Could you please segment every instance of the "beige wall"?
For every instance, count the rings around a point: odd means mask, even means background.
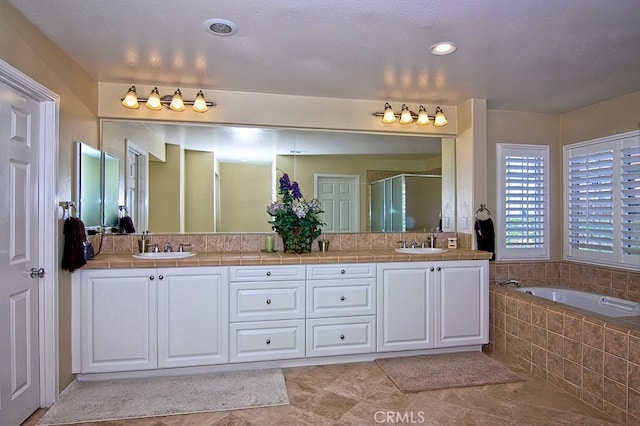
[[[185,150],[185,232],[215,232],[214,203],[214,153],[201,151]]]
[[[224,207],[221,218],[221,232],[271,232],[271,227],[268,223],[269,217],[265,211],[271,201],[270,197],[271,191],[271,164],[220,163],[220,202]]]
[[[561,115],[561,144],[565,145],[640,129],[640,91],[624,96],[615,98]]]
[[[487,148],[486,153],[488,194],[487,199],[487,207],[492,213],[496,212],[496,147],[497,143],[544,145],[548,145],[550,149],[550,230],[551,241],[550,252],[551,260],[561,260],[562,237],[562,154],[560,144],[560,116],[552,114],[542,114],[489,110],[487,114]]]
[[[149,196],[148,229],[150,233],[157,232],[183,232],[183,226],[182,207],[184,198],[183,189],[183,173],[184,151],[180,145],[166,144],[166,162],[149,161]],[[175,202],[180,199],[180,203]]]
[[[57,199],[62,200],[76,200],[76,195],[72,187],[72,180],[74,173],[72,169],[74,153],[73,141],[81,141],[97,148],[99,139],[97,114],[98,108],[98,94],[97,81],[81,68],[28,21],[7,1],[0,1],[0,58],[60,96],[59,125],[59,143],[57,163]],[[59,389],[63,389],[75,378],[71,373],[71,319],[70,272],[58,270],[59,324]],[[62,253],[62,221],[59,221],[58,231],[54,237],[58,242],[58,253]],[[56,263],[61,264],[57,258]]]

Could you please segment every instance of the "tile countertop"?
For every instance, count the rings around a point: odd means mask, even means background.
[[[138,259],[133,257],[131,253],[107,253],[96,256],[93,260],[89,260],[83,269],[138,268],[226,266],[255,265],[325,264],[336,263],[365,263],[398,262],[441,261],[470,260],[490,260],[491,252],[463,249],[450,249],[446,252],[433,254],[405,254],[397,252],[393,249],[384,249],[382,250],[366,250],[315,252],[301,254],[276,252],[242,252],[238,251],[230,252],[202,252],[190,257],[177,259]]]

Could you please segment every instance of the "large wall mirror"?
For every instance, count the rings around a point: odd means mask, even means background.
[[[118,205],[125,205],[138,231],[164,232],[271,232],[266,208],[276,193],[277,179],[285,172],[298,182],[305,198],[318,197],[323,204],[325,212],[325,232],[408,231],[436,230],[455,231],[455,138],[419,135],[220,125],[104,119],[102,123],[102,149],[104,153],[120,159],[118,177]],[[424,182],[428,189],[415,191],[408,186],[394,185],[396,197],[404,198],[407,209],[398,213],[398,204],[384,204],[384,198],[372,196],[374,184],[400,175],[429,176]],[[380,226],[380,219],[375,217],[379,212],[404,216],[403,229]]]

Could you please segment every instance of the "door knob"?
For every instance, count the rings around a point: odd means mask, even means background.
[[[45,272],[44,268],[40,268],[32,267],[30,271],[30,277],[33,278],[43,278],[45,274]]]

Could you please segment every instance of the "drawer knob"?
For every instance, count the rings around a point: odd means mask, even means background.
[[[269,340],[268,338],[266,341],[266,344],[270,344],[271,342],[270,338]]]
[[[341,336],[340,334],[340,339],[343,340],[345,339],[345,337],[343,333]]]
[[[159,275],[158,278],[159,280],[163,280],[164,278],[164,276],[163,275]]]
[[[271,299],[267,299],[266,302],[268,305],[271,304]]]
[[[271,276],[271,272],[269,271],[267,271],[266,274],[267,276]]]
[[[432,267],[431,266],[430,271],[434,271],[434,267]]]
[[[344,295],[343,297],[342,295],[340,298],[341,301],[344,301],[345,299]]]
[[[437,271],[441,271],[441,267],[437,267]]]
[[[152,275],[148,278],[152,281],[155,279],[155,276]]]
[[[341,274],[345,274],[346,272],[343,268],[341,271]]]

